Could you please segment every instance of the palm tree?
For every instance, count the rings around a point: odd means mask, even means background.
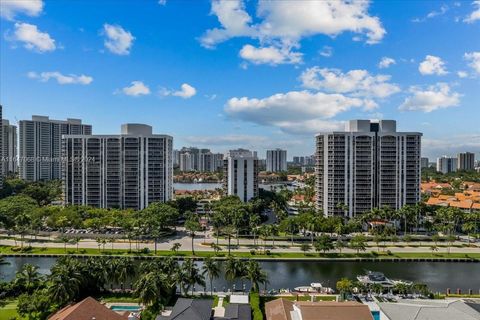
[[[168,275],[160,272],[153,271],[143,274],[140,277],[135,283],[135,294],[139,299],[140,302],[148,306],[157,306],[161,305],[164,300],[165,302],[165,297],[169,297],[173,288],[173,284]]]
[[[202,286],[205,286],[205,282],[203,274],[199,272],[199,271],[193,259],[187,259],[183,264],[181,269],[182,269],[181,273],[185,287],[183,288],[185,293],[188,293],[189,289],[192,288],[192,296],[193,294],[194,288],[196,284],[198,284]]]
[[[274,248],[275,244],[275,237],[278,236],[278,226],[273,224],[268,226],[269,228],[269,232],[272,238],[272,249]]]
[[[76,245],[76,251],[78,254],[79,248],[79,243],[81,239],[81,238],[77,236],[78,237],[75,237],[71,239],[71,243]]]
[[[254,245],[256,245],[256,234],[257,228],[260,223],[260,219],[259,215],[255,214],[251,214],[249,218],[249,226],[252,231],[253,235]]]
[[[66,236],[61,236],[60,239],[61,243],[62,241],[64,245],[64,252],[67,253],[67,245],[70,241],[70,238]]]
[[[239,261],[236,259],[230,256],[225,262],[225,276],[226,280],[230,281],[234,281],[237,277],[238,273],[238,265]]]
[[[262,270],[258,262],[254,260],[249,260],[246,265],[245,271],[245,275],[243,277],[249,280],[251,284],[253,293],[254,292],[258,292],[259,290],[259,283],[265,284],[264,283],[268,282],[268,276],[266,272]]]
[[[14,282],[15,285],[24,288],[27,293],[30,294],[37,288],[40,283],[41,277],[37,270],[40,267],[29,264],[22,265],[21,271],[17,272]]]
[[[191,243],[192,255],[195,255],[194,244],[195,232],[199,231],[201,230],[201,226],[197,216],[191,213],[190,213],[185,223],[185,229],[188,231],[191,238]]]
[[[174,254],[178,254],[177,253],[181,246],[181,245],[182,244],[177,242],[173,244],[171,250]]]
[[[341,239],[338,239],[335,244],[335,248],[340,251],[339,252],[340,254],[342,253],[342,249],[346,247],[346,243]]]
[[[54,303],[59,305],[63,305],[74,300],[80,292],[82,275],[80,271],[72,260],[66,260],[58,260],[57,264],[52,267],[50,276],[48,277],[49,281],[48,291],[50,300]]]
[[[214,278],[218,278],[220,275],[220,268],[217,261],[211,258],[212,257],[206,257],[204,261],[202,269],[204,269],[203,270],[202,274],[208,276],[210,284],[210,287],[211,295],[213,295],[213,280]]]
[[[122,290],[124,289],[124,285],[125,283],[128,279],[132,279],[136,274],[136,266],[133,259],[129,257],[122,257],[117,260],[116,267],[116,278],[119,283],[120,283]]]

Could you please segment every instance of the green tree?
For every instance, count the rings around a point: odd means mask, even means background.
[[[181,243],[175,242],[172,246],[171,250],[175,255],[179,252],[178,251],[181,247]]]
[[[336,286],[337,290],[344,296],[345,296],[345,294],[351,293],[351,292],[353,288],[353,282],[347,278],[341,278],[338,282],[337,280]]]
[[[155,255],[157,252],[157,245],[158,239],[162,232],[175,224],[178,218],[179,213],[177,209],[167,204],[163,203],[156,202],[151,204],[146,208],[142,210],[140,214],[140,218],[141,232],[146,235],[153,236],[155,244]]]
[[[194,244],[194,240],[196,233],[197,232],[201,230],[201,226],[197,215],[190,213],[187,212],[187,219],[185,222],[185,228],[188,232],[190,237],[191,237],[191,244],[192,254],[195,255]]]
[[[359,254],[359,251],[366,251],[366,237],[362,235],[355,235],[350,241],[350,247],[358,252],[356,253]]]
[[[192,288],[192,296],[193,294],[193,290],[196,284],[203,286],[205,286],[205,280],[203,275],[198,269],[193,259],[186,259],[182,265],[181,272],[182,282],[184,285],[184,294],[188,293],[189,289]]]
[[[246,264],[245,272],[244,277],[250,281],[253,293],[254,292],[258,292],[259,290],[259,283],[265,283],[268,281],[268,277],[266,273],[267,272],[262,271],[262,270],[259,263],[255,260],[249,260]]]
[[[13,283],[15,287],[20,289],[21,292],[25,292],[29,294],[33,294],[31,293],[38,288],[42,279],[42,278],[38,272],[39,267],[30,264],[26,264],[22,266],[21,270],[17,272]]]
[[[318,252],[322,251],[324,255],[326,252],[334,249],[334,246],[331,239],[328,235],[321,235],[317,240],[314,245],[316,251]]]
[[[309,252],[311,249],[311,245],[307,243],[302,243],[300,247],[301,251],[305,252],[304,253],[304,255],[306,255],[308,251]]]
[[[213,279],[218,278],[220,275],[220,268],[218,262],[210,257],[208,257],[204,259],[202,270],[203,268],[203,273],[204,277],[205,275],[209,277],[211,295],[213,295]]]
[[[34,320],[35,319],[45,319],[56,309],[56,305],[49,299],[48,292],[45,290],[38,290],[31,293],[26,293],[22,294],[18,297],[17,312],[19,315],[26,319]]]

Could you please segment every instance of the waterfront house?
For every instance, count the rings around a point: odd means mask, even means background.
[[[448,300],[402,300],[396,303],[378,303],[381,313],[389,320],[428,320],[432,319],[439,320],[452,320],[456,319],[467,320],[476,320],[480,319],[480,299],[458,299],[452,300],[446,299]]]
[[[170,314],[166,315],[165,314],[156,316],[156,320],[210,320],[212,316],[212,311],[213,299],[193,299],[179,298],[176,302],[173,309]]]
[[[88,297],[83,300],[75,304],[69,305],[58,311],[54,314],[48,317],[48,320],[90,320],[94,319],[99,320],[128,320],[130,312],[118,313],[108,308],[96,300],[90,297]]]
[[[357,302],[328,302],[324,301],[318,302],[292,301],[280,298],[266,303],[265,306],[266,320],[294,320],[298,319],[307,320],[373,320],[373,317],[368,306]]]

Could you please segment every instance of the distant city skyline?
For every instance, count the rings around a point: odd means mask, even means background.
[[[329,8],[326,1],[297,1],[293,7],[289,1],[200,1],[187,5],[183,2],[153,0],[91,3],[64,1],[27,0],[22,2],[2,1],[0,52],[0,102],[3,106],[3,118],[18,126],[18,121],[30,119],[32,115],[44,115],[54,119],[78,118],[92,125],[94,134],[114,134],[122,123],[144,123],[153,126],[156,132],[174,136],[174,148],[193,146],[223,153],[239,147],[258,151],[259,158],[264,158],[266,149],[288,149],[288,159],[314,154],[315,132],[344,130],[344,122],[351,119],[393,119],[398,121],[400,131],[418,131],[423,133],[422,154],[432,161],[443,155],[455,156],[458,152],[472,152],[480,156],[480,130],[478,126],[480,93],[480,42],[480,4],[472,1],[359,2],[351,4],[336,0]]]

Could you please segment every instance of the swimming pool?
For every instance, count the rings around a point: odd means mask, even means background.
[[[378,311],[371,311],[372,315],[374,320],[380,320],[380,312]]]
[[[139,306],[130,306],[118,305],[114,305],[110,307],[111,310],[116,311],[126,311],[137,312],[141,310],[141,307]]]

